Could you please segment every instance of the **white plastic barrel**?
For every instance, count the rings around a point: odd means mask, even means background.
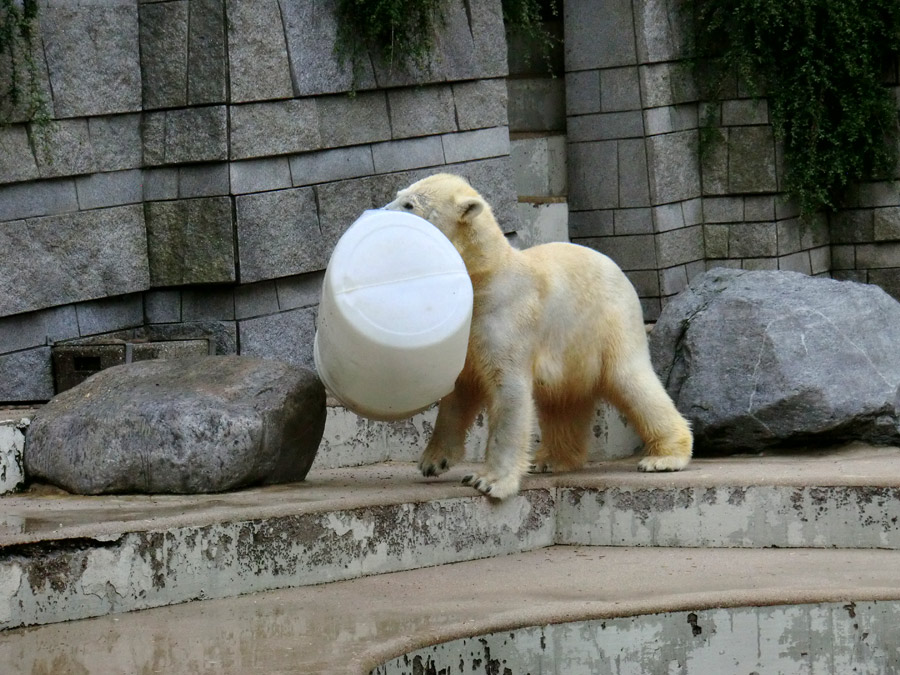
[[[337,243],[326,269],[318,315],[314,349],[315,367],[326,388],[348,408],[365,417],[383,420],[402,419],[428,407],[451,391],[465,361],[472,313],[473,291],[465,265],[451,242],[435,227],[418,216],[400,211],[368,210],[354,222]]]

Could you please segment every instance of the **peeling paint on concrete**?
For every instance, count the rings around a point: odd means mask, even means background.
[[[636,675],[644,673],[677,673],[681,675],[707,675],[711,673],[813,673],[817,675],[882,675],[900,670],[900,645],[897,626],[900,621],[900,602],[868,602],[853,604],[855,616],[848,613],[845,603],[729,608],[605,619],[531,627],[456,640],[408,653],[371,670],[371,675],[423,675],[429,673],[472,673],[568,675]]]
[[[881,548],[900,549],[900,489],[851,486],[826,487],[749,486],[731,487],[608,488],[604,489],[560,488],[557,543],[615,546],[757,547],[768,546],[795,547]]]
[[[532,490],[499,504],[481,496],[420,503],[407,503],[205,526],[174,528],[164,532],[134,532],[107,542],[76,540],[6,548],[0,562],[0,629],[70,620],[172,604],[197,599],[230,597],[260,591],[301,586],[526,551],[551,546],[555,531],[555,490]]]
[[[25,479],[23,457],[25,430],[30,423],[30,418],[20,418],[16,419],[0,419],[0,495],[16,491],[23,484]]]

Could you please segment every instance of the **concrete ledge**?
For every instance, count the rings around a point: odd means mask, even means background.
[[[790,618],[757,625],[754,621],[785,605],[825,605],[823,616],[842,620],[815,628],[822,632],[846,630],[852,637],[870,633],[847,658],[865,659],[895,633],[896,603],[900,595],[896,580],[900,551],[683,549],[553,547],[526,553],[225,600],[215,600],[0,634],[0,661],[9,673],[56,672],[163,672],[177,674],[204,670],[225,675],[254,672],[342,675],[391,672],[428,673],[439,669],[414,669],[416,656],[432,658],[449,650],[442,643],[467,640],[466,658],[483,657],[481,669],[497,660],[495,673],[503,673],[503,640],[511,651],[521,628],[534,627],[550,636],[573,630],[602,645],[628,649],[630,642],[615,617],[634,617],[633,623],[658,626],[667,620],[660,613],[673,613],[670,631],[680,630],[682,644],[704,645],[735,616],[735,629],[746,628],[744,647],[754,654],[727,652],[742,668],[713,668],[698,672],[750,672],[757,645],[749,636],[771,637],[767,629],[797,638],[809,624],[798,622],[791,633],[784,630]],[[847,673],[853,668],[805,671],[800,665],[829,651],[817,642],[804,658],[801,647],[785,656],[798,668],[771,672]],[[649,660],[675,657],[657,648],[656,637],[673,636],[671,631],[641,642]],[[634,663],[632,672],[664,672],[662,662]],[[787,616],[804,617],[810,610],[786,607]],[[577,673],[598,672],[589,667],[571,667],[558,672]],[[873,660],[866,673],[891,672]],[[404,666],[398,671],[381,667],[396,658]],[[771,607],[766,609],[723,612],[720,608]],[[508,672],[526,672],[507,662]],[[529,645],[539,651],[540,637]],[[891,623],[878,624],[882,613]],[[571,622],[593,622],[582,628]]]
[[[220,598],[534,550],[557,544],[741,547],[847,547],[899,549],[900,449],[856,446],[837,452],[798,455],[696,460],[686,472],[671,474],[638,474],[633,458],[598,463],[576,473],[527,477],[521,495],[502,503],[493,502],[457,482],[471,467],[459,466],[438,479],[424,480],[412,464],[395,463],[309,472],[307,482],[217,495],[169,496],[76,497],[43,488],[0,500],[0,629],[103,615],[208,598]]]

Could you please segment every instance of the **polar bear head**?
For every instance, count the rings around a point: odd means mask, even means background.
[[[466,180],[458,176],[445,173],[439,173],[420,180],[397,193],[397,198],[383,208],[390,210],[404,211],[420,216],[434,225],[455,244],[459,244],[480,220],[485,227],[496,226],[490,206]]]

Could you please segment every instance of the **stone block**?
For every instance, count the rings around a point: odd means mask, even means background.
[[[133,0],[112,0],[104,3],[48,3],[40,13],[40,23],[53,97],[53,109],[57,118],[102,115],[141,110],[141,75],[139,59],[138,6]]]
[[[686,200],[681,203],[685,223],[687,226],[701,224],[704,222],[702,205],[703,199],[698,197],[694,199]]]
[[[890,241],[900,239],[900,207],[884,207],[874,209],[873,218],[873,233],[875,241]]]
[[[627,271],[626,276],[634,287],[640,297],[659,297],[660,291],[659,274],[655,271],[649,270]]]
[[[803,249],[810,249],[830,245],[831,241],[831,236],[828,217],[823,212],[810,217],[803,223],[800,229],[801,238],[800,242]]]
[[[188,82],[188,92],[187,101],[189,105],[200,105],[225,102],[227,97],[228,75],[227,69],[225,0],[190,0],[190,17],[188,39],[188,62],[187,66]]]
[[[388,190],[379,185],[376,178],[365,178],[329,183],[318,186],[316,190],[321,230],[324,261],[318,269],[324,269],[333,248],[342,234],[359,216],[365,209],[378,208],[389,202],[393,193],[412,182],[412,178],[404,174],[395,174],[390,178],[392,189]]]
[[[850,270],[855,269],[856,265],[855,260],[855,251],[856,247],[852,245],[835,245],[830,247],[831,251],[831,264],[832,270]]]
[[[592,211],[573,211],[569,213],[569,234],[572,239],[577,239],[591,237],[606,237],[614,235],[614,210],[594,210]]]
[[[704,255],[704,239],[702,226],[695,226],[656,234],[656,240],[657,256],[660,267],[671,267],[703,259]]]
[[[149,284],[147,257],[147,242],[142,209],[138,204],[6,223],[0,231],[0,250],[12,253],[0,257],[0,316],[101,297],[145,290]]]
[[[766,126],[756,127],[734,127],[729,130],[729,189],[733,192],[777,192],[775,145],[772,127]]]
[[[802,274],[811,275],[811,267],[809,251],[801,251],[796,253],[784,256],[778,258],[778,270],[797,272]]]
[[[234,306],[234,318],[239,320],[277,313],[279,309],[279,304],[275,281],[267,281],[254,284],[237,286],[234,290],[233,298]]]
[[[648,137],[646,142],[650,180],[650,195],[653,205],[696,198],[700,195],[700,171],[698,163],[698,133],[694,131],[683,131],[669,134]]]
[[[568,115],[581,115],[601,112],[600,85],[600,70],[594,70],[566,72],[565,77],[566,111]]]
[[[361,92],[352,97],[344,96],[329,96],[316,99],[318,107],[321,147],[328,148],[391,140],[391,131],[385,92],[378,92]]]
[[[39,175],[38,168],[29,140],[27,129],[26,125],[5,125],[0,127],[0,183],[10,183],[37,179]]]
[[[150,277],[152,287],[161,287],[197,283],[231,282],[235,280],[235,268],[231,200],[227,197],[208,198],[153,202],[147,202],[145,206]]]
[[[464,77],[452,78],[456,79],[505,78],[508,74],[508,60],[505,25],[503,17],[502,4],[501,0],[487,0],[478,3],[462,2],[469,20],[469,27],[472,37],[477,69],[472,78]]]
[[[93,117],[88,119],[89,136],[96,170],[105,172],[137,168],[142,166],[142,145],[140,127],[141,114],[125,114],[123,115]]]
[[[565,100],[564,81],[559,78],[536,77],[524,79],[515,78],[508,81],[508,116],[510,129],[517,132],[564,132],[567,126]]]
[[[610,112],[634,110],[640,110],[642,106],[638,68],[633,66],[614,68],[600,70],[600,86],[601,108],[602,112]]]
[[[371,175],[375,172],[371,146],[367,145],[353,147],[341,148],[297,155],[290,158],[290,167],[291,175],[294,186],[301,186]]]
[[[0,186],[0,221],[4,221],[39,216],[60,214],[77,211],[78,207],[76,190],[74,181],[70,179],[42,181]]]
[[[732,100],[722,102],[721,118],[722,124],[726,126],[765,125],[769,123],[767,99],[742,99]]]
[[[628,271],[639,270],[657,270],[657,256],[654,241],[654,235],[635,235],[633,236],[595,237],[583,239],[580,243],[607,255],[623,269]]]
[[[289,159],[285,157],[270,158],[233,162],[229,164],[231,191],[234,195],[287,188],[292,187],[292,180]]]
[[[637,56],[640,63],[651,63],[679,60],[683,55],[686,40],[685,29],[681,20],[682,12],[677,0],[645,0],[636,5],[635,28],[637,47]]]
[[[79,337],[77,316],[73,304],[8,317],[0,320],[0,353],[7,353],[45,345],[52,342]]]
[[[24,53],[20,52],[13,56],[6,52],[0,62],[0,91],[9,92],[12,82],[16,82],[19,93],[31,91],[33,76],[36,80],[36,87],[38,94],[47,104],[47,111],[54,117],[52,96],[50,87],[43,40],[38,25],[32,36],[31,57],[34,67],[30,65]],[[0,100],[0,117],[6,124],[24,123],[30,121],[33,116],[33,103],[30,95],[20,95],[14,100],[13,96],[4,95]]]
[[[744,203],[742,197],[706,197],[702,199],[704,219],[706,223],[723,223],[742,222],[744,219]]]
[[[23,402],[46,401],[54,396],[54,392],[50,347],[40,347],[7,354],[0,355],[0,400],[8,402]]]
[[[569,242],[568,211],[567,204],[563,202],[536,203],[520,202],[516,205],[519,227],[516,233],[517,238],[524,248],[552,242]]]
[[[679,293],[687,287],[688,281],[686,268],[683,264],[678,266],[664,269],[659,272],[659,280],[660,292],[664,295],[674,295]]]
[[[520,196],[563,196],[567,195],[566,138],[563,134],[550,136],[528,136],[510,141],[510,160],[515,178],[516,193]]]
[[[650,206],[650,198],[648,176],[647,157],[644,140],[640,139],[617,141],[618,161],[619,195],[619,206],[627,207]]]
[[[227,195],[230,189],[229,164],[225,163],[217,163],[213,164],[201,164],[178,167],[178,196],[183,199],[201,197]]]
[[[681,202],[679,202],[657,206],[652,209],[654,228],[655,232],[663,232],[684,227],[686,225]]]
[[[651,323],[657,321],[661,311],[663,299],[657,298],[640,298],[640,301],[643,312],[645,323]]]
[[[227,0],[228,32],[228,61],[230,72],[230,97],[233,102],[245,102],[272,99],[283,99],[293,97],[293,89],[284,28],[278,0]]]
[[[140,5],[140,51],[143,105],[144,109],[184,106],[187,102],[188,26],[189,0],[176,0],[171,2],[147,4]]]
[[[704,225],[705,254],[707,258],[714,259],[729,258],[728,244],[729,238],[729,226],[725,225]]]
[[[651,108],[643,110],[645,130],[648,135],[652,135],[692,129],[696,129],[699,125],[697,105],[692,103],[655,108]]]
[[[616,235],[624,235],[647,234],[653,232],[653,222],[650,208],[622,208],[614,211],[614,231]]]
[[[408,87],[387,91],[387,99],[393,139],[405,138],[457,131],[452,89],[446,85]]]
[[[766,257],[778,255],[777,226],[773,223],[737,223],[729,226],[729,257],[736,258]]]
[[[703,195],[725,195],[730,193],[728,180],[729,162],[729,148],[728,141],[729,129],[720,129],[704,130],[701,143],[702,187]]]
[[[254,356],[267,359],[273,359],[309,368],[314,368],[313,345],[317,307],[297,309],[238,322],[241,341],[241,354],[245,356]]]
[[[27,473],[81,495],[126,492],[191,494],[222,491],[257,483],[279,483],[303,480],[312,463],[325,425],[325,391],[314,372],[277,362],[227,356],[174,359],[154,359],[108,368],[58,396],[36,414],[28,430],[24,455]]]
[[[228,143],[227,112],[225,106],[208,106],[147,113],[144,118],[142,132],[144,160],[146,165],[152,166],[164,164],[210,161],[223,161],[228,159]]]
[[[181,306],[181,290],[152,290],[144,293],[144,313],[146,321],[151,324],[180,322],[182,317]]]
[[[642,102],[645,107],[650,108],[664,106],[668,106],[697,101],[699,97],[690,64],[683,62],[663,62],[651,64],[643,64],[639,66],[641,87]]]
[[[36,156],[39,173],[42,178],[49,178],[89,173],[96,169],[86,119],[76,120],[55,120],[39,131],[31,132],[41,134],[41,138],[36,142]]]
[[[856,246],[856,265],[857,269],[888,268],[900,267],[900,243],[888,242],[875,244],[864,244]]]
[[[832,276],[835,280],[842,281],[853,281],[859,283],[868,283],[867,279],[868,277],[866,270],[843,270],[839,271],[833,271]]]
[[[824,246],[808,250],[810,259],[811,273],[815,275],[831,272],[831,246]]]
[[[75,308],[77,316],[80,336],[84,337],[117,331],[142,325],[144,321],[143,298],[141,294],[136,293],[125,295],[118,295],[76,304]]]
[[[508,104],[507,82],[502,79],[481,79],[467,82],[460,82],[452,84],[452,91],[457,123],[460,131],[499,126],[506,126],[508,122],[507,108]]]
[[[249,283],[323,269],[327,263],[327,255],[317,213],[316,197],[312,188],[294,188],[286,190],[246,195],[236,197],[238,252],[240,264],[240,283]]]
[[[864,183],[858,184],[858,199],[859,206],[866,207],[887,207],[900,205],[900,181],[881,181],[883,182]]]
[[[754,271],[778,270],[779,262],[778,258],[748,258],[740,261],[742,270],[743,269]]]
[[[563,10],[565,35],[565,60],[567,70],[585,70],[593,68],[603,68],[637,64],[634,20],[631,0],[604,0],[598,3],[576,2],[565,3]]]
[[[235,299],[235,289],[230,286],[205,286],[201,287],[186,288],[182,292],[182,319],[186,322],[213,322],[234,320],[236,316]]]
[[[604,113],[570,117],[568,121],[567,133],[570,142],[632,138],[641,138],[645,135],[642,112],[638,111],[625,111],[627,112]]]
[[[279,5],[284,27],[294,92],[294,96],[308,96],[349,91],[354,88],[358,90],[370,89],[375,86],[374,74],[368,58],[360,65],[354,81],[353,65],[349,63],[341,64],[334,52],[337,36],[336,8],[338,0],[305,0],[290,2],[280,0]]]
[[[153,201],[171,199],[176,199],[178,196],[179,182],[179,170],[176,166],[171,168],[143,169],[143,198],[147,201]]]
[[[568,179],[570,208],[577,210],[589,210],[618,208],[618,159],[617,144],[614,140],[584,143],[570,143],[568,147]]]
[[[232,159],[244,159],[301,152],[317,149],[320,145],[319,126],[316,102],[313,98],[263,103],[252,103],[230,107],[230,139]]]
[[[777,255],[785,255],[797,252],[801,249],[801,233],[802,225],[799,219],[793,219],[789,220],[776,222],[777,238]]]
[[[900,269],[877,269],[868,271],[867,279],[867,283],[874,284],[880,287],[895,299],[900,298]]]
[[[75,183],[79,206],[82,210],[137,203],[143,200],[143,190],[142,173],[138,168],[132,170],[93,174],[76,178]]]
[[[508,155],[510,149],[509,132],[506,127],[494,127],[494,128],[448,134],[441,135],[445,160],[449,164],[464,162],[486,158]]]
[[[131,338],[153,342],[157,341],[209,339],[213,343],[216,354],[220,355],[237,353],[237,334],[236,321],[191,321],[189,322],[167,323],[146,325],[132,330],[133,336],[124,336]]]
[[[315,305],[319,303],[324,274],[319,272],[281,278],[275,281],[279,308],[283,310],[295,309]]]
[[[464,178],[479,191],[490,204],[500,227],[506,233],[520,229],[516,209],[517,202],[512,167],[509,157],[505,156],[454,165],[448,168]],[[395,187],[390,183],[397,181],[385,180],[382,184],[383,188],[390,188],[389,200],[376,202],[382,204],[393,199],[393,195],[398,189],[407,186],[410,181]],[[424,170],[414,179],[418,179],[434,172],[430,170]]]
[[[830,233],[832,242],[836,244],[865,243],[874,241],[874,213],[872,209],[849,209],[840,211],[831,219]]]
[[[749,221],[772,221],[776,218],[775,197],[770,195],[760,196],[749,195],[744,197],[744,220]]]
[[[371,149],[374,162],[375,171],[379,173],[408,170],[417,168],[438,166],[444,164],[444,153],[440,136],[428,136],[420,138],[414,138],[373,144]]]

